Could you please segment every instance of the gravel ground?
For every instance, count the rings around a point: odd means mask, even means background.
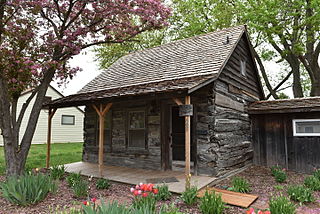
[[[260,209],[268,208],[268,202],[270,197],[281,194],[286,195],[286,187],[289,185],[303,184],[303,179],[308,175],[291,172],[287,172],[288,176],[287,182],[283,184],[278,184],[271,175],[270,169],[262,167],[253,166],[237,175],[243,177],[248,180],[251,186],[251,194],[255,194],[259,196],[258,200],[251,206]],[[0,196],[0,214],[42,214],[53,213],[51,211],[64,207],[68,208],[73,207],[80,207],[84,199],[75,198],[71,190],[64,179],[59,182],[59,188],[57,194],[49,194],[45,200],[35,205],[27,207],[21,207],[11,204]],[[96,179],[92,179],[89,183],[90,187],[90,198],[103,198],[106,202],[117,201],[122,204],[130,204],[133,198],[133,197],[129,190],[131,186],[126,184],[112,183],[111,187],[107,190],[97,190],[95,187]],[[181,212],[188,214],[201,214],[197,206],[187,206],[181,201],[177,195],[173,195],[170,201],[158,202],[157,206],[159,207],[164,203],[169,204],[173,203],[179,208]],[[301,206],[297,204],[299,214],[311,214],[320,213],[320,191],[314,193],[317,202],[307,204]],[[245,209],[227,205],[225,212],[226,214],[245,213]],[[225,189],[230,187],[232,178],[230,178],[222,181],[216,185],[216,187]],[[4,181],[4,177],[0,177],[0,181]]]

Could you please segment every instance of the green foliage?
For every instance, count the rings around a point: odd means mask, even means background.
[[[181,194],[181,198],[185,204],[190,205],[192,205],[196,203],[198,198],[197,199],[197,194],[198,190],[196,186],[193,186],[187,189]]]
[[[291,199],[298,202],[302,203],[313,202],[315,200],[313,196],[313,192],[312,190],[301,185],[297,185],[299,186],[292,186],[288,187],[288,188],[287,192],[290,198]]]
[[[250,192],[250,185],[247,180],[241,177],[234,177],[232,180],[232,185],[231,190],[234,191],[244,193]]]
[[[156,200],[153,194],[148,194],[148,196],[147,197],[137,196],[134,198],[133,203],[132,205],[134,209],[139,210],[144,210],[153,211],[154,213],[156,206]]]
[[[97,180],[96,184],[96,188],[99,189],[108,189],[111,185],[109,180],[107,179],[101,178]]]
[[[30,174],[17,177],[10,177],[4,182],[0,184],[0,188],[2,193],[2,197],[3,197],[10,202],[17,205],[26,206],[31,204],[35,204],[40,201],[41,201],[46,197],[49,192],[56,192],[58,187],[57,183],[52,180],[49,176],[41,174],[34,175]]]
[[[320,181],[317,177],[313,176],[309,176],[305,178],[304,183],[305,186],[315,191],[319,191],[320,189]]]
[[[276,170],[274,176],[276,181],[280,183],[284,183],[286,181],[287,177],[286,173],[282,170]]]
[[[75,182],[74,183],[72,187],[71,187],[73,191],[75,196],[79,198],[85,198],[88,194],[88,182],[82,178],[81,179]]]
[[[101,201],[101,205],[99,206],[91,205],[93,206],[86,206],[84,205],[82,206],[83,210],[83,214],[131,214],[131,211],[128,209],[123,205],[121,205],[116,202],[108,203],[107,205],[102,199]]]
[[[82,179],[80,172],[78,173],[72,173],[67,176],[66,179],[67,182],[69,187],[75,186],[73,185],[78,182]]]
[[[52,179],[57,180],[61,180],[63,177],[65,173],[65,166],[63,165],[55,165],[51,167],[50,171],[50,175]]]
[[[210,194],[207,190],[204,195],[201,199],[200,207],[201,213],[206,214],[222,214],[224,210],[224,203],[222,200],[221,195],[217,195],[214,191],[210,192]]]
[[[165,184],[157,186],[158,192],[155,196],[156,200],[162,200],[164,201],[170,199],[171,195],[172,195],[167,184]]]
[[[280,185],[276,185],[275,184],[274,189],[279,191],[280,190],[284,190],[285,186]]]
[[[278,196],[280,197],[271,198],[269,202],[269,208],[271,213],[274,214],[294,214],[296,213],[296,209],[295,206],[290,200],[283,196]]]
[[[273,166],[269,169],[271,169],[272,176],[275,176],[276,173],[282,169],[279,165],[274,165],[276,166]]]
[[[320,169],[316,169],[313,173],[313,177],[314,175],[319,181],[320,179]]]
[[[175,203],[171,203],[170,205],[165,204],[162,206],[161,207],[159,211],[159,214],[184,214],[180,212],[179,213],[179,208],[178,208],[173,204]]]

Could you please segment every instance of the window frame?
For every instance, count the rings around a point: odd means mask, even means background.
[[[127,143],[126,143],[128,151],[132,150],[136,151],[141,150],[146,150],[148,149],[147,136],[147,112],[145,108],[136,108],[130,109],[130,108],[126,110],[126,130],[127,128],[126,135]],[[130,113],[132,113],[133,112],[143,112],[144,116],[144,128],[130,128]],[[135,147],[130,145],[130,131],[143,131],[144,133],[144,147]]]
[[[61,115],[61,125],[75,125],[75,115]],[[73,123],[64,123],[63,118],[65,117],[72,117],[73,119]]]
[[[306,137],[310,136],[308,137],[320,136],[320,132],[318,133],[297,133],[296,127],[296,123],[299,122],[320,122],[320,119],[294,119],[292,120],[293,132],[293,136],[301,137],[302,136]]]

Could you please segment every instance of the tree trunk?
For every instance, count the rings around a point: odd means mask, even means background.
[[[291,68],[293,73],[293,94],[295,98],[304,97],[303,90],[301,84],[300,66],[300,62],[299,59],[292,54],[288,56],[287,60],[290,65]]]
[[[18,148],[10,145],[12,145],[16,144],[16,142],[12,142],[16,140],[14,138],[12,139],[4,139],[5,158],[6,162],[6,175],[9,176],[18,175],[22,175],[24,172],[26,159],[22,158],[21,157],[21,151],[18,151]]]
[[[313,67],[312,65],[312,69],[313,77],[314,77],[312,82],[310,96],[320,96],[320,69],[319,64],[317,64],[315,63]]]

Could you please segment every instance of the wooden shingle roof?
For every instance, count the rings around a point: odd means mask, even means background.
[[[246,26],[237,26],[218,31],[173,42],[164,45],[135,52],[127,55],[121,58],[93,80],[86,85],[76,94],[52,101],[49,105],[53,107],[65,107],[77,105],[84,105],[91,102],[97,102],[106,99],[125,96],[144,95],[150,93],[162,93],[176,91],[182,91],[189,93],[211,82],[217,78],[233,52],[242,36],[246,30]]]
[[[177,41],[153,48],[135,52],[123,57],[117,61],[101,74],[81,89],[78,93],[86,93],[96,91],[130,86],[184,78],[212,75],[218,74],[234,48],[245,29],[245,26],[238,26],[211,33]]]
[[[280,113],[288,113],[305,112],[320,111],[320,97],[310,97],[306,98],[285,99],[266,101],[258,101],[250,104],[248,109],[250,114],[259,114]]]

